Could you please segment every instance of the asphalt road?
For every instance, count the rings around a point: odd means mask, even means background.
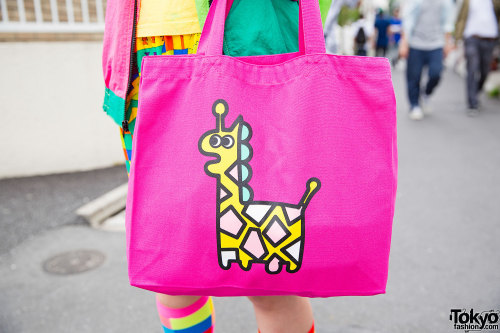
[[[0,224],[2,232],[0,234],[0,254],[3,254],[22,242],[33,237],[42,232],[68,224],[80,224],[84,222],[75,215],[74,211],[87,202],[94,199],[127,181],[127,174],[123,166],[83,172],[20,178],[0,179]]]
[[[395,72],[394,83],[398,102],[399,184],[393,234],[387,294],[370,297],[343,297],[312,300],[318,332],[464,332],[454,330],[449,319],[450,309],[500,310],[500,102],[483,99],[484,108],[478,118],[465,117],[463,80],[453,73],[446,73],[432,102],[434,114],[420,122],[411,121],[407,116],[407,106],[403,73]],[[124,241],[124,234],[94,230],[83,224],[75,224],[74,209],[93,196],[110,189],[124,180],[123,173],[114,182],[106,182],[118,172],[113,168],[105,178],[82,177],[83,181],[75,180],[83,175],[53,176],[0,182],[1,223],[0,244],[3,253],[0,257],[0,333],[43,332],[161,332],[151,293],[128,286]],[[95,249],[106,255],[103,265],[97,269],[76,275],[58,276],[46,273],[42,268],[43,261],[56,254],[75,249]],[[217,332],[257,332],[250,303],[244,298],[216,298]],[[45,180],[55,176],[51,186]]]

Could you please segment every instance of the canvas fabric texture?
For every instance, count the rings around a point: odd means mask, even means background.
[[[390,65],[388,59],[326,55],[318,4],[317,0],[301,0],[300,5],[298,52],[263,56],[231,57],[222,54],[227,1],[215,0],[209,12],[195,55],[144,57],[140,83],[141,96],[133,141],[134,156],[132,160],[126,210],[127,250],[130,283],[134,286],[170,295],[244,296],[253,295],[296,295],[314,297],[381,294],[386,290],[390,244],[397,180],[396,112]]]

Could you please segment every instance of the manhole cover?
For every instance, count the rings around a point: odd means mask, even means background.
[[[46,272],[54,274],[65,275],[75,274],[80,273],[94,269],[100,266],[105,261],[105,255],[99,251],[93,250],[76,250],[63,253],[60,254],[48,259],[43,263],[43,267]]]

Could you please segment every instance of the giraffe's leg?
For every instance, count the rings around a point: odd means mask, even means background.
[[[280,260],[275,256],[270,260],[268,260],[266,264],[266,268],[269,273],[275,274],[280,272],[282,268],[281,260]]]
[[[249,256],[245,253],[240,250],[240,258],[239,256],[240,261],[239,263],[241,268],[244,270],[249,270],[251,267],[251,257]]]
[[[289,265],[288,272],[292,273],[298,271],[298,269],[299,267],[294,263],[290,261],[289,260]]]
[[[220,254],[219,252],[220,259],[220,263],[223,269],[228,269],[231,267],[231,263],[237,259],[236,251],[233,249],[221,249]]]

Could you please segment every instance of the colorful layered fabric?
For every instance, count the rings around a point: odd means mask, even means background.
[[[225,27],[228,32],[225,53],[232,56],[248,55],[248,51],[254,54],[269,54],[279,52],[294,52],[294,37],[296,33],[297,8],[296,4],[288,0],[275,0],[271,2],[240,0],[241,6],[247,7],[245,11],[240,11],[229,19]],[[140,17],[139,9],[141,5],[139,0],[107,0],[106,18],[103,45],[102,65],[105,87],[105,93],[103,105],[103,109],[120,127],[123,121],[127,94],[129,87],[129,71],[135,71],[131,66],[131,52],[133,35],[134,9],[134,2],[137,1],[137,16]],[[198,22],[201,29],[204,25],[209,6],[209,0],[195,0],[196,9],[198,16]],[[247,41],[272,41],[265,46],[259,45],[245,49],[238,40],[243,35]],[[274,31],[264,30],[267,36],[256,35],[252,36],[251,32],[257,32],[256,27],[263,22],[267,25],[273,24]],[[327,13],[331,0],[320,0],[323,18]],[[262,7],[267,7],[265,16],[272,18],[268,22],[262,21]],[[241,33],[242,22],[247,22],[248,32]],[[235,48],[230,46],[231,39],[238,43]],[[278,36],[279,38],[270,39],[269,36]],[[182,32],[183,36],[189,32]],[[274,10],[274,14],[268,9]],[[259,53],[255,50],[263,50]],[[239,50],[245,51],[241,54]],[[229,4],[233,0],[228,0]],[[283,45],[284,40],[287,44]]]
[[[130,162],[132,158],[132,141],[137,113],[138,102],[139,86],[141,71],[140,65],[144,57],[150,55],[165,55],[192,54],[196,53],[200,35],[198,32],[197,34],[170,36],[140,37],[136,39],[136,45],[135,54],[138,65],[133,72],[132,87],[127,97],[127,119],[129,123],[129,131],[124,132],[120,126],[120,134],[126,162],[127,173],[130,173]]]

